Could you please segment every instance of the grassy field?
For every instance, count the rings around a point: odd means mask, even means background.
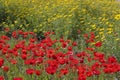
[[[113,0],[0,0],[0,80],[120,80],[120,2]]]

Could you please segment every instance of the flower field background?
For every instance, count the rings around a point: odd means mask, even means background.
[[[113,0],[0,0],[0,80],[120,80],[120,2]]]

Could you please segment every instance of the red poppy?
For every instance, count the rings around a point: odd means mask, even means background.
[[[4,77],[5,76],[0,76],[0,80],[5,80]]]
[[[65,59],[63,58],[57,58],[57,59],[60,65],[61,64],[62,65],[66,63]]]
[[[71,51],[72,51],[72,46],[68,46],[68,50]]]
[[[15,31],[12,32],[12,37],[15,38],[17,38],[17,32]]]
[[[80,52],[75,55],[80,58],[83,56],[81,52]]]
[[[0,43],[0,51],[3,47],[3,44]]]
[[[5,44],[7,43],[3,40],[0,40],[0,43]]]
[[[78,64],[80,62],[76,59],[74,58],[69,61],[71,66],[72,64],[74,66]]]
[[[72,44],[73,46],[77,46],[77,42],[73,42]]]
[[[78,75],[83,74],[85,74],[86,70],[84,66],[78,66]]]
[[[54,60],[49,60],[46,62],[50,65],[49,66],[56,68],[58,68],[59,64],[58,65],[58,61]]]
[[[65,55],[73,55],[73,51],[69,51],[65,53],[67,54]]]
[[[49,74],[53,75],[57,70],[57,68],[55,67],[50,66],[46,68],[46,72]]]
[[[13,59],[10,60],[11,64],[17,64],[17,60]]]
[[[89,77],[93,76],[93,72],[91,71],[87,71],[86,73],[87,77]]]
[[[43,63],[43,58],[36,58],[35,61],[36,64],[40,64]]]
[[[60,74],[65,75],[68,73],[68,69],[66,67],[65,69],[61,69],[60,72]]]
[[[84,38],[88,38],[88,34],[84,34],[84,36],[83,34]]]
[[[38,77],[41,73],[40,70],[35,70],[35,73]]]
[[[36,70],[30,68],[26,70],[26,74],[32,75],[35,71]]]
[[[35,35],[35,33],[33,32],[28,32],[30,33],[28,34]]]
[[[21,77],[17,77],[13,78],[13,80],[23,80],[23,78]]]
[[[18,34],[24,35],[22,34],[25,33],[21,30],[18,30]]]
[[[2,51],[2,53],[4,56],[7,52],[7,48],[3,48]]]
[[[62,38],[61,37],[60,42],[64,42],[64,39]]]
[[[99,59],[103,59],[105,55],[103,53],[99,52],[94,52],[94,57],[95,57]]]
[[[28,34],[28,32],[24,32],[23,35],[24,38],[27,38]]]
[[[27,50],[26,49],[22,49],[22,53],[27,54]]]
[[[10,40],[10,38],[4,35],[3,35],[0,37],[4,40]]]
[[[113,56],[108,57],[108,61],[107,59],[108,63],[116,63],[117,61],[115,57]]]
[[[28,40],[32,43],[34,43],[36,40],[37,39],[31,38]]]
[[[21,57],[23,60],[27,59],[27,54],[22,53],[21,56]]]
[[[102,42],[99,41],[95,43],[96,48],[97,47],[101,47],[102,46]]]
[[[44,32],[44,36],[46,36],[50,35],[51,32],[49,31],[45,33]]]
[[[67,46],[67,42],[62,42],[62,48],[65,48]]]
[[[88,47],[87,46],[86,50],[93,51],[96,49]]]
[[[4,28],[5,32],[9,32],[10,30],[10,28]]]
[[[84,56],[81,60],[80,58],[80,63],[84,63]]]
[[[13,51],[13,53],[11,53],[15,56],[18,56],[19,53],[17,51]]]
[[[52,58],[52,57],[55,53],[55,50],[54,49],[51,49],[47,50],[47,57]]]
[[[112,68],[106,68],[102,71],[105,71],[103,72],[107,74],[112,73]]]
[[[3,66],[2,69],[6,72],[10,71],[9,70],[9,67],[7,66]]]
[[[100,75],[100,71],[98,70],[93,70],[93,74],[98,75]]]
[[[2,58],[0,58],[0,67],[3,66],[4,63],[4,59]]]
[[[78,80],[86,80],[87,77],[83,74],[81,74],[78,76]]]

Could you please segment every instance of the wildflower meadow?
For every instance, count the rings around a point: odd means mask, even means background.
[[[120,0],[0,0],[0,80],[120,80]]]

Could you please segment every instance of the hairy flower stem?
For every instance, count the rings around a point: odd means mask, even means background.
[[[5,78],[5,80],[9,80],[8,79],[7,73],[3,72],[3,74]]]

